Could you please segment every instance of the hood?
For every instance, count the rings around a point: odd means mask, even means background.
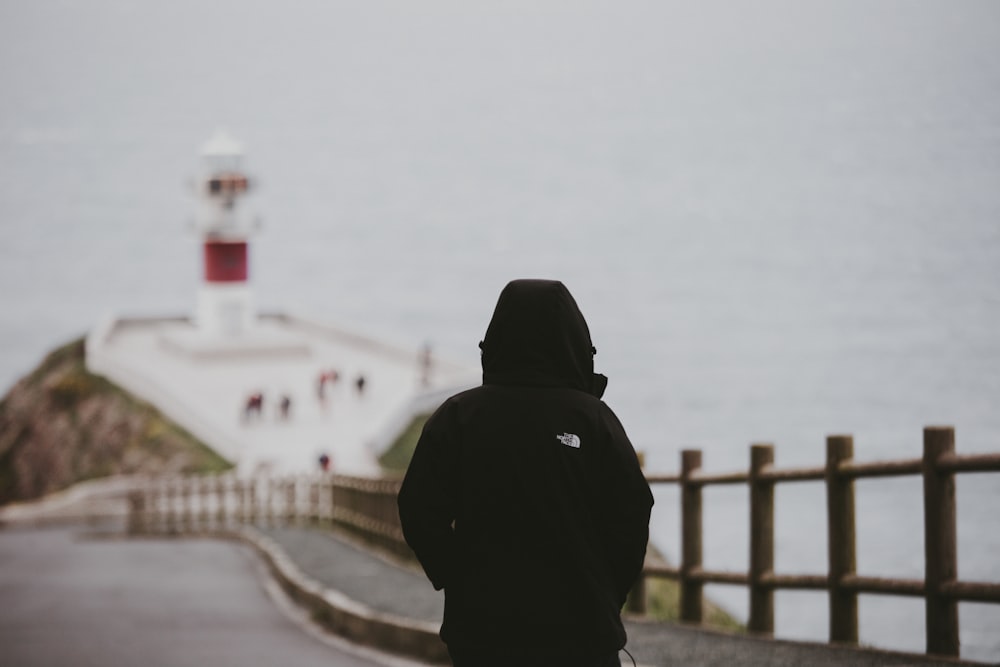
[[[595,352],[587,324],[572,295],[561,282],[550,280],[516,280],[507,284],[501,293],[484,339],[481,343],[484,384],[495,384],[569,387],[601,397],[608,379],[593,372],[593,359]]]

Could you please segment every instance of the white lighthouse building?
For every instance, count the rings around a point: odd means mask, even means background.
[[[228,132],[219,131],[202,148],[202,169],[196,184],[198,203],[196,229],[201,238],[203,256],[202,279],[198,291],[195,321],[200,334],[210,338],[244,337],[256,322],[255,304],[249,282],[249,240],[257,225],[240,203],[250,191],[251,183],[243,168],[243,148]]]
[[[174,352],[206,358],[254,354],[308,355],[311,348],[303,337],[279,325],[275,316],[260,316],[250,282],[250,240],[260,225],[245,204],[253,184],[245,170],[243,145],[225,130],[220,130],[203,145],[200,154],[200,166],[194,184],[196,207],[194,229],[198,237],[201,273],[193,315],[183,327],[164,329],[160,336],[161,345]]]

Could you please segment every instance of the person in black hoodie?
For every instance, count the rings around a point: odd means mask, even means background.
[[[445,610],[441,633],[456,667],[529,667],[533,665],[580,667],[620,665],[618,654],[627,641],[619,613],[641,569],[648,540],[648,525],[653,499],[634,450],[618,418],[600,398],[608,379],[593,372],[594,347],[584,318],[571,294],[560,281],[514,280],[503,289],[482,343],[483,384],[447,399],[425,424],[397,499],[404,534],[435,589],[445,591]]]

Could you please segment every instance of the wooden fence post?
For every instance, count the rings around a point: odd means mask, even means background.
[[[142,534],[146,532],[146,493],[144,489],[136,489],[128,492],[128,505],[129,509],[127,533],[131,534]]]
[[[153,525],[153,530],[158,533],[164,533],[167,529],[167,520],[163,510],[164,498],[166,495],[166,490],[163,485],[163,477],[157,477],[152,482],[152,486],[153,500],[146,506],[152,509],[153,515],[149,518]]]
[[[181,526],[183,532],[191,532],[193,524],[193,511],[192,482],[191,478],[183,475],[180,479],[181,513]]]
[[[320,517],[320,480],[316,477],[307,478],[309,502],[309,521],[314,524],[318,524]]]
[[[329,521],[332,525],[333,517],[333,482],[331,477],[324,475],[322,479],[321,484],[323,489],[322,494],[323,498],[322,503],[323,507],[322,520]]]
[[[169,478],[166,483],[165,504],[166,515],[165,520],[165,529],[168,534],[172,534],[177,532],[177,517],[175,512],[176,508],[176,478]]]
[[[841,435],[827,437],[826,486],[827,490],[830,617],[830,641],[858,644],[858,597],[855,591],[845,590],[841,584],[843,578],[856,573],[855,499],[853,478],[839,474],[839,463],[853,459],[853,436]]]
[[[334,474],[330,480],[330,515],[331,525],[335,526],[339,523],[338,516],[340,508],[344,506],[344,493],[338,477]]]
[[[237,478],[234,481],[233,489],[234,493],[234,523],[237,525],[242,524],[245,520],[247,510],[246,505],[246,491],[244,481]]]
[[[215,478],[216,508],[216,529],[221,530],[226,528],[228,523],[227,518],[227,496],[226,477],[218,474]]]
[[[154,478],[146,481],[144,486],[146,515],[145,524],[145,530],[148,532],[155,532],[159,530],[158,501],[159,503],[158,484],[158,480]]]
[[[630,613],[642,615],[646,613],[647,607],[646,580],[643,570],[640,571],[636,581],[633,585],[628,594],[626,602],[626,608]],[[392,507],[395,512],[393,516],[397,526],[400,525],[398,514],[398,507],[394,496],[392,499]],[[645,456],[644,452],[637,452],[637,458],[639,462],[640,468],[645,469]]]
[[[287,524],[294,524],[297,514],[297,477],[290,476],[284,480],[285,496],[285,520]]]
[[[264,515],[266,519],[266,524],[271,527],[278,525],[278,511],[276,507],[276,499],[278,495],[277,489],[279,485],[279,480],[267,476],[264,486],[266,493],[266,497],[263,502],[265,510]]]
[[[750,608],[748,628],[751,632],[772,635],[774,631],[774,593],[773,588],[765,584],[763,578],[773,573],[774,563],[774,481],[761,479],[761,473],[774,462],[774,447],[769,444],[756,444],[751,446],[750,489]]]
[[[198,476],[197,481],[200,493],[200,498],[199,517],[202,531],[208,530],[211,522],[210,503],[209,499],[211,491],[211,478],[206,476]]]
[[[926,427],[924,431],[923,473],[924,495],[925,583],[926,591],[926,633],[927,653],[958,657],[960,653],[958,610],[957,600],[942,593],[942,585],[957,580],[956,487],[954,473],[940,470],[937,465],[940,460],[954,453],[955,443],[954,429],[950,427]]]
[[[641,569],[637,579],[627,596],[625,608],[629,614],[644,615],[647,609],[647,599],[645,583],[646,579]]]
[[[703,583],[699,580],[690,579],[690,574],[701,569],[702,563],[702,497],[701,486],[692,482],[691,477],[701,469],[702,455],[700,450],[682,450],[681,457],[682,560],[680,576],[680,616],[682,621],[701,624],[703,619],[703,608],[702,601]]]
[[[246,491],[247,489],[247,496],[248,522],[256,525],[258,517],[258,502],[257,498],[258,494],[257,488],[258,482],[258,477],[253,477],[247,481]]]

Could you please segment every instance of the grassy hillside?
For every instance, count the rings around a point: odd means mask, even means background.
[[[203,473],[227,470],[231,465],[200,441],[161,414],[156,408],[138,400],[101,377],[90,374],[85,368],[83,339],[78,339],[50,353],[35,370],[16,384],[0,403],[0,504],[36,498],[84,480],[116,474],[165,472]]]
[[[387,474],[393,476],[397,475],[402,476],[406,471],[425,423],[430,415],[422,415],[415,418],[406,429],[397,438],[394,442],[379,458],[379,462]]]

